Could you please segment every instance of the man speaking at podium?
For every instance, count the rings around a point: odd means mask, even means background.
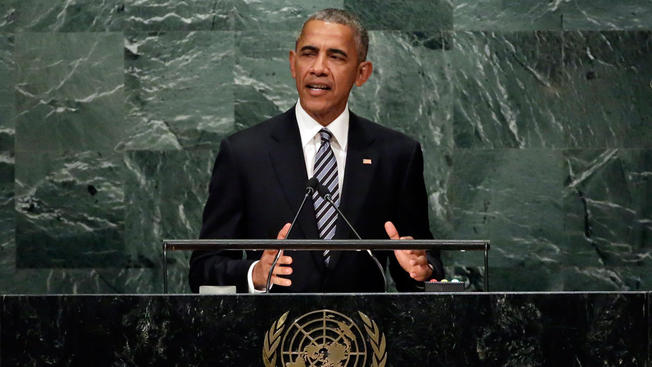
[[[353,85],[362,86],[372,74],[372,63],[367,61],[368,35],[356,16],[342,10],[326,9],[313,14],[304,24],[294,49],[289,54],[290,68],[300,99],[290,110],[223,140],[213,169],[200,237],[207,239],[317,239],[353,239],[356,230],[363,239],[430,239],[427,197],[423,176],[423,160],[420,144],[406,136],[353,114],[348,108],[348,98]],[[398,291],[417,291],[422,281],[444,276],[438,251],[406,250],[392,251],[284,251],[274,269],[271,281],[271,292],[381,292],[385,290],[385,279],[381,268],[388,264]],[[190,258],[190,288],[196,293],[200,285],[236,285],[238,292],[264,292],[276,250],[247,251],[245,258],[239,251],[195,251]],[[321,192],[311,195],[299,213],[295,226],[289,234],[290,222],[299,209],[308,181],[312,176],[317,178]],[[322,195],[327,194],[352,224],[354,231]]]

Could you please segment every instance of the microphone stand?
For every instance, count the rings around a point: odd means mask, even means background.
[[[357,238],[358,240],[362,240],[361,237],[347,218],[332,199],[330,191],[322,184],[318,182],[317,188],[318,193],[333,207],[342,218]],[[383,278],[383,283],[384,291],[386,291],[386,286],[387,282],[383,267],[378,260],[368,248],[367,252],[376,264]]]
[[[313,194],[315,190],[315,188],[318,184],[318,180],[313,176],[307,183],[306,192],[302,201],[292,221],[286,237],[287,238],[290,234],[306,201],[307,201],[307,198]],[[271,267],[269,271],[266,283],[265,293],[269,293],[271,285],[271,278],[273,274],[273,271],[277,263],[280,258],[282,251],[280,248],[274,259]]]

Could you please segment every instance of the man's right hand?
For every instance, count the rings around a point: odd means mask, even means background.
[[[268,275],[275,257],[279,250],[265,250],[262,255],[258,263],[253,267],[252,278],[254,286],[257,290],[265,290]],[[282,253],[274,269],[271,281],[271,284],[275,284],[281,286],[291,286],[291,280],[284,278],[278,275],[288,275],[292,274],[292,269],[290,265],[293,259],[289,256],[284,256]],[[290,227],[290,223],[286,223],[277,235],[277,239],[286,239]]]

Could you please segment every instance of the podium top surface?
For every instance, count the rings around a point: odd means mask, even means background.
[[[254,250],[277,249],[300,250],[342,250],[346,251],[363,250],[426,249],[453,250],[466,250],[471,251],[488,250],[490,246],[490,240],[357,240],[353,239],[341,240],[302,239],[288,240],[263,239],[167,239],[162,242],[165,250],[215,250],[219,249],[234,250]]]

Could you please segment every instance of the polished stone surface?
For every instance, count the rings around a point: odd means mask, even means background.
[[[489,0],[454,0],[454,26],[455,30],[494,31],[541,30],[560,30],[562,26],[562,13],[559,8],[561,1],[550,1],[528,0],[515,1]]]
[[[354,87],[350,101],[350,108],[360,115],[402,132],[419,140],[425,149],[448,148],[453,147],[452,104],[453,86],[451,82],[451,69],[444,55],[450,46],[450,35],[440,32],[414,32],[372,31],[370,35],[370,44],[369,59],[374,61],[374,72],[368,82],[360,88]]]
[[[25,0],[15,1],[16,17],[16,30],[27,32],[80,32],[89,31],[93,32],[112,31],[122,30],[124,19],[125,2],[120,0],[86,1],[75,0],[69,1]]]
[[[560,96],[563,100],[575,102],[561,104],[561,109],[556,115],[560,116],[559,123],[566,128],[566,147],[589,148],[652,148],[652,104],[648,103],[652,98],[652,31],[637,31],[627,32],[615,31],[607,32],[564,32],[564,48],[563,52],[564,74]]]
[[[364,0],[344,0],[344,8],[357,14],[370,30],[393,30],[416,31],[426,31],[452,29],[453,21],[453,6],[450,0],[386,0],[381,3],[371,4]]]
[[[351,111],[416,138],[422,143],[432,231],[437,238],[490,239],[491,290],[651,290],[652,174],[652,0],[597,1],[593,0],[536,1],[468,0],[433,0],[371,2],[358,0],[294,1],[227,0],[223,1],[106,0],[102,1],[1,0],[0,13],[0,293],[152,293],[162,291],[161,242],[165,237],[196,238],[213,160],[222,138],[290,108],[298,98],[287,62],[302,20],[319,7],[333,6],[357,12],[370,29],[370,57],[375,71],[366,86],[352,90]],[[482,288],[482,256],[478,253],[445,253],[444,258],[448,275],[464,281],[473,290]],[[187,253],[172,253],[169,261],[171,290],[186,293]]]
[[[106,150],[112,150],[125,135],[124,106],[124,84],[122,52],[123,39],[121,33],[15,33],[15,63],[19,65],[16,83],[16,150],[24,152]]]
[[[563,29],[598,30],[632,30],[643,29],[650,30],[652,27],[652,1],[648,0],[626,0],[615,2],[588,0],[574,0],[561,2],[564,16],[563,21]]]
[[[15,98],[13,90],[15,85],[15,79],[16,65],[12,56],[14,48],[14,35],[8,35],[0,34],[0,85],[4,86],[0,91],[0,151],[14,151],[15,123]]]
[[[241,0],[234,1],[233,24],[235,30],[246,31],[255,31],[259,30],[272,31],[290,31],[298,34],[298,30],[309,15],[318,10],[325,8],[342,8],[345,0],[308,0],[291,2],[284,0],[267,0],[263,1],[255,0]]]
[[[453,0],[454,6],[454,28],[461,30],[515,31],[524,30],[623,30],[650,29],[652,24],[652,2],[648,0],[626,0],[615,2],[600,0],[554,0],[550,1],[528,0],[511,1],[493,0]]]
[[[290,74],[289,67],[289,51],[296,40],[296,36],[293,31],[275,31],[271,37],[269,31],[242,31],[235,34],[235,64],[233,72],[233,83],[234,97],[233,104],[236,130],[241,130],[287,110],[296,103],[297,97],[295,84]]]
[[[10,32],[14,30],[16,17],[16,0],[8,0],[0,2],[0,32]]]
[[[124,50],[125,54],[125,93],[127,97],[126,119],[128,128],[127,137],[117,146],[118,150],[173,150],[217,147],[220,140],[233,130],[233,85],[233,32],[169,32],[158,35],[147,33],[130,33],[126,35]]]
[[[499,33],[487,32],[455,32],[453,38],[453,49],[448,56],[454,67],[454,79],[456,87],[454,121],[456,146],[460,148],[564,148],[565,126],[558,121],[561,117],[556,111],[562,103],[557,89],[565,87],[560,85],[562,42],[561,32],[530,32]]]
[[[652,192],[652,183],[648,177],[652,168],[652,152],[648,150],[606,149],[608,150],[570,150],[565,152],[565,169],[568,173],[566,181],[563,201],[565,216],[564,220],[568,245],[562,263],[571,273],[564,276],[568,279],[575,279],[575,289],[641,289],[652,280],[652,275],[648,269],[652,266],[649,239],[652,232],[650,225],[649,199]]]
[[[125,169],[120,155],[110,152],[86,152],[61,154],[18,151],[16,157],[16,239],[17,249],[16,258],[17,266],[21,268],[87,268],[122,267],[127,266],[124,236],[124,192],[122,184]]]
[[[125,183],[126,221],[125,232],[125,246],[131,268],[146,268],[144,272],[130,279],[128,284],[115,284],[124,293],[138,293],[159,292],[163,289],[161,239],[190,238],[196,237],[200,230],[202,209],[207,196],[206,187],[217,151],[201,151],[190,151],[153,152],[149,151],[130,152],[126,157],[127,176]],[[169,291],[175,293],[189,293],[187,278],[189,252],[170,252],[168,256],[168,283]]]
[[[323,309],[333,310],[350,318],[369,342],[374,339],[365,329],[358,312],[362,312],[375,322],[386,341],[387,365],[488,366],[601,365],[644,366],[650,362],[648,351],[649,315],[645,311],[651,294],[639,293],[483,294],[377,295],[229,296],[3,296],[0,336],[3,347],[0,356],[5,365],[31,365],[45,362],[58,365],[191,365],[249,366],[261,365],[264,335],[285,312],[289,312],[281,333],[292,332],[290,324],[306,313]],[[281,346],[271,350],[278,355],[287,348],[283,340]],[[374,356],[373,348],[367,345],[369,360]],[[313,325],[303,325],[306,330],[312,330]]]
[[[15,159],[12,153],[6,151],[0,153],[0,287],[5,291],[9,291],[9,285],[15,283],[13,277],[15,269],[15,233],[14,190]]]
[[[652,310],[652,297],[651,298],[648,293],[647,301],[647,304],[646,313],[648,316],[648,365],[652,363],[652,317],[650,317]]]

